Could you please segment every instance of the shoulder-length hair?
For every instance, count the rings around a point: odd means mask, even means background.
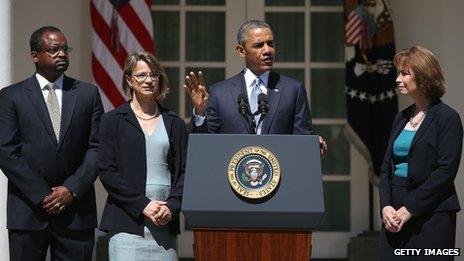
[[[158,101],[162,101],[166,96],[169,92],[168,79],[163,68],[153,54],[143,51],[138,52],[133,52],[128,55],[125,61],[124,69],[122,79],[122,87],[125,94],[131,100],[133,96],[133,90],[128,81],[132,74],[138,62],[141,61],[145,62],[148,65],[152,72],[159,71],[160,73],[158,84],[158,87],[156,91],[156,96],[155,96]]]
[[[429,98],[436,100],[442,97],[446,90],[446,85],[441,67],[434,54],[429,50],[421,46],[413,46],[397,53],[394,58],[393,62],[396,67],[406,69],[408,68],[413,71],[414,77],[419,91],[426,95]]]

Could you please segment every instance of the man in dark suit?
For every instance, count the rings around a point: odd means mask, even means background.
[[[296,134],[305,135],[314,134],[312,127],[306,90],[301,82],[278,73],[271,71],[275,56],[274,36],[270,27],[266,22],[256,20],[249,20],[240,27],[237,34],[238,43],[236,49],[239,56],[245,59],[246,68],[237,75],[211,86],[211,93],[208,94],[203,82],[203,76],[200,71],[196,76],[192,71],[186,78],[186,83],[184,87],[190,97],[194,110],[194,123],[193,132],[226,133],[287,134]],[[260,123],[260,114],[248,119],[240,114],[238,107],[241,99],[253,114],[257,110],[258,96],[261,92],[267,95],[269,109],[267,114]],[[320,136],[321,153],[325,152],[327,147],[325,142]]]
[[[94,241],[94,229],[97,225],[95,195],[93,184],[97,176],[98,129],[103,107],[96,87],[64,75],[69,63],[68,54],[71,50],[63,33],[55,27],[48,26],[37,29],[31,36],[30,43],[32,60],[36,68],[36,73],[28,79],[4,88],[0,92],[0,167],[8,179],[7,220],[7,227],[9,231],[10,260],[44,260],[50,245],[52,260],[91,260]]]

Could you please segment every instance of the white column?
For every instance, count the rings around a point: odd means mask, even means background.
[[[12,62],[11,58],[12,48],[12,21],[11,17],[12,11],[12,0],[0,0],[0,32],[2,32],[2,39],[0,42],[0,60],[3,64],[0,68],[0,88],[10,85],[12,81]],[[7,189],[7,179],[0,170],[0,260],[9,260],[8,239],[8,234],[6,228],[6,211]]]

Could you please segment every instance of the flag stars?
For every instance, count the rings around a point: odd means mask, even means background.
[[[362,92],[359,90],[354,89],[347,87],[345,87],[345,91],[348,97],[353,100],[357,98],[361,101],[366,101],[373,104],[377,102],[385,102],[388,100],[393,98],[396,94],[395,90],[393,89],[376,94],[371,94],[366,92]]]
[[[391,90],[390,90],[386,92],[387,97],[390,99],[392,99],[394,96],[395,95],[393,91]]]
[[[351,89],[348,93],[348,94],[353,100],[357,95],[357,91],[353,89]]]
[[[364,92],[360,92],[359,96],[358,96],[361,101],[368,99],[367,98],[366,93]]]
[[[381,101],[385,101],[384,100],[386,97],[384,93],[380,93],[382,94],[379,94],[379,98],[377,98]]]

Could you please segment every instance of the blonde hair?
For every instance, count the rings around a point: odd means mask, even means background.
[[[163,68],[153,54],[143,51],[139,52],[133,52],[129,54],[125,61],[124,69],[122,79],[122,87],[124,92],[127,97],[131,99],[133,96],[133,89],[127,81],[127,77],[131,77],[134,70],[138,62],[141,61],[145,62],[148,65],[152,72],[159,71],[160,73],[158,84],[158,87],[156,91],[156,99],[161,102],[166,96],[169,92],[168,79]]]
[[[446,85],[441,67],[434,54],[429,50],[421,46],[413,46],[397,53],[394,57],[393,61],[396,68],[408,68],[413,71],[418,90],[431,99],[436,100],[442,97],[446,90]]]

